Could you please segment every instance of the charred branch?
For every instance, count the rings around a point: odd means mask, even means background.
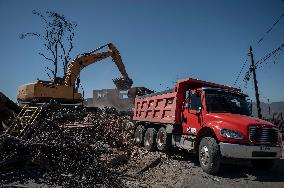
[[[40,52],[39,55],[43,57],[46,60],[53,63],[53,68],[48,69],[52,74],[55,81],[57,76],[59,66],[61,61],[62,66],[64,73],[67,69],[67,66],[71,59],[70,56],[70,52],[74,49],[73,41],[75,34],[75,30],[77,26],[74,22],[67,20],[64,15],[61,15],[55,12],[51,12],[49,11],[45,12],[45,15],[40,12],[33,10],[33,14],[40,17],[40,19],[44,21],[44,34],[40,34],[36,32],[32,32],[20,34],[20,38],[23,39],[27,37],[35,37],[42,41],[45,48],[47,52],[45,53]],[[52,54],[50,59],[47,54]],[[51,75],[48,73],[49,77]]]

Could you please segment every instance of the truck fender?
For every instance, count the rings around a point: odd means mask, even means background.
[[[205,126],[198,132],[198,133],[196,137],[195,146],[195,150],[198,151],[198,148],[200,143],[202,139],[202,138],[207,137],[211,137],[215,139],[216,139],[217,143],[218,142],[218,138],[216,134],[216,131],[218,130],[214,130],[214,127],[210,126],[211,127]]]

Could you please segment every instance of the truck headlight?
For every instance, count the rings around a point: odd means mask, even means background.
[[[243,139],[243,135],[242,137],[241,133],[228,129],[221,129],[220,133],[221,135],[222,136],[226,138],[234,139],[238,139],[239,140]]]

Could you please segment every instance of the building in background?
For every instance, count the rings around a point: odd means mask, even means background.
[[[99,90],[93,90],[93,98],[87,98],[85,101],[88,107],[89,106],[103,108],[107,106],[108,107],[113,107],[120,111],[128,111],[132,110],[133,106],[133,99],[128,98],[127,91],[119,91],[116,89],[103,89]]]

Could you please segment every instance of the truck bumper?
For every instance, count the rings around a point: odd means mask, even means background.
[[[225,157],[235,158],[250,159],[274,159],[281,158],[282,154],[282,150],[281,146],[274,147],[264,146],[253,146],[237,144],[225,143],[221,142],[219,143],[221,155]]]

